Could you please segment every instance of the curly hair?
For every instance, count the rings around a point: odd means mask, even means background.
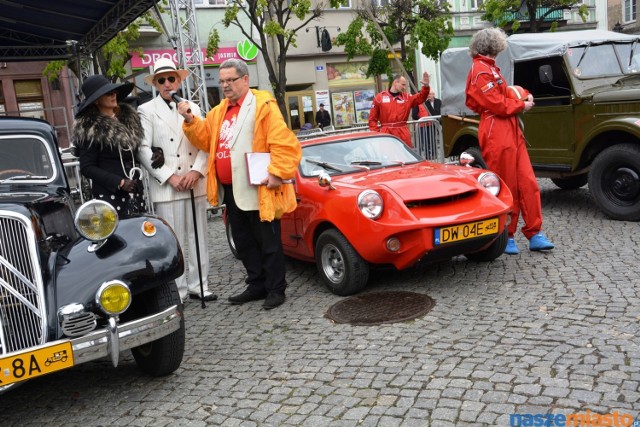
[[[507,36],[503,30],[499,28],[487,28],[479,31],[474,34],[471,40],[469,48],[469,54],[473,57],[480,55],[494,57],[507,48]]]

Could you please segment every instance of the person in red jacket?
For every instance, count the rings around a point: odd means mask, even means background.
[[[398,75],[395,76],[389,90],[378,93],[374,98],[368,121],[370,130],[377,131],[394,135],[403,140],[409,147],[413,147],[409,130],[407,126],[407,121],[413,107],[415,107],[425,102],[430,92],[429,81],[429,76],[427,72],[423,73],[422,88],[419,93],[412,95],[407,94],[407,81],[404,76]]]
[[[525,221],[521,231],[529,241],[529,249],[533,251],[554,249],[554,245],[540,232],[542,225],[542,213],[539,189],[525,144],[525,140],[517,115],[534,107],[533,96],[529,95],[525,101],[507,97],[507,84],[495,62],[497,55],[507,47],[506,34],[500,28],[488,28],[479,31],[473,36],[469,48],[473,61],[472,66],[467,78],[466,91],[466,105],[480,116],[478,136],[483,157],[489,169],[499,174],[512,192],[514,202],[508,229],[509,239],[504,253],[517,255],[518,249],[514,239],[520,213]]]

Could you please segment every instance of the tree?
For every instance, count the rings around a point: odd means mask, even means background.
[[[227,29],[231,24],[239,28],[243,35],[258,48],[265,62],[274,95],[284,116],[286,116],[286,104],[285,100],[286,84],[286,72],[287,53],[290,47],[296,47],[296,34],[312,21],[317,20],[321,15],[325,4],[321,1],[313,8],[310,0],[228,0],[223,23]],[[218,32],[215,28],[210,30],[207,52],[207,57],[216,53],[220,37]],[[338,8],[344,0],[328,0],[329,6],[333,8]],[[242,16],[248,18],[248,24],[241,21]],[[270,40],[275,40],[274,44],[270,44]],[[273,45],[273,49],[268,48]]]
[[[512,33],[517,33],[521,26],[521,21],[527,22],[527,32],[535,33],[540,32],[548,28],[552,31],[556,30],[562,20],[562,10],[569,10],[576,5],[581,4],[578,12],[583,21],[586,21],[588,14],[587,6],[580,0],[485,0],[479,9],[484,12],[481,19],[491,22],[500,27]]]
[[[422,42],[421,52],[427,57],[437,60],[441,52],[447,48],[454,33],[450,19],[449,2],[439,0],[391,0],[384,6],[371,8],[366,0],[362,2],[364,7],[356,10],[356,17],[349,26],[346,32],[338,35],[336,44],[343,46],[349,60],[358,55],[371,56],[366,76],[376,76],[385,74],[391,78],[392,71],[389,59],[393,54],[385,38],[393,45],[399,44],[398,51],[402,65],[408,73],[411,81],[415,81],[413,72],[416,61],[415,52]]]

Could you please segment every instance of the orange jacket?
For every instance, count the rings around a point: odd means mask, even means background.
[[[256,112],[253,143],[252,148],[254,152],[270,152],[272,161],[268,167],[268,172],[285,180],[293,178],[301,157],[301,146],[295,135],[287,126],[276,102],[269,92],[251,89],[256,99]],[[183,124],[184,133],[193,145],[200,149],[210,153],[208,160],[207,193],[209,201],[213,206],[218,206],[218,181],[215,169],[215,161],[219,138],[219,132],[230,102],[224,98],[220,104],[211,110],[204,120],[196,116],[192,122]],[[282,214],[293,211],[296,207],[295,191],[292,184],[285,184],[277,189],[269,189],[264,185],[258,186],[258,198],[260,217],[262,221],[270,221],[281,218]]]

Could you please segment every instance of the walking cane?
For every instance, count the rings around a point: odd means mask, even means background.
[[[195,201],[193,189],[190,189],[190,197],[191,201],[192,213],[194,225],[194,230],[196,246],[196,254],[200,284],[201,308],[205,309],[206,305],[204,299],[204,291],[202,274],[201,267],[201,259],[199,245],[199,239],[198,235],[197,222]]]

